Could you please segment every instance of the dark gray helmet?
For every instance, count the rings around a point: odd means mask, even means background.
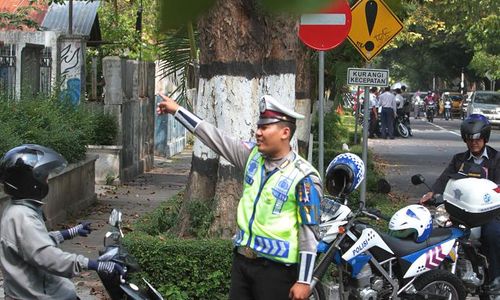
[[[462,122],[460,130],[463,141],[465,142],[469,139],[475,139],[484,138],[486,143],[489,141],[491,130],[491,125],[487,118],[480,114],[472,114]]]
[[[4,191],[8,194],[17,199],[22,199],[26,198],[40,200],[44,198],[48,192],[48,176],[52,173],[57,173],[66,167],[67,163],[63,156],[51,149],[46,147],[34,144],[26,144],[14,148],[8,151],[0,160],[0,182],[4,182]]]

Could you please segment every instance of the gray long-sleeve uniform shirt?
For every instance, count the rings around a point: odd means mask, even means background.
[[[73,277],[88,267],[88,259],[83,256],[65,252],[57,247],[58,239],[55,232],[48,232],[42,217],[41,202],[34,200],[25,199],[21,200],[10,200],[3,212],[0,227],[0,262],[4,278],[4,291],[7,299],[77,299],[74,284],[66,277]]]
[[[217,153],[222,156],[240,170],[244,170],[252,148],[247,147],[244,142],[224,135],[221,131],[209,123],[204,121],[203,121],[195,128],[194,133],[204,144]],[[316,253],[318,241],[318,226],[308,225],[301,225],[299,229],[299,251],[302,251]],[[295,154],[292,150],[288,155],[278,160],[265,159],[265,167],[267,171],[271,171],[278,167],[286,160],[292,160]],[[311,176],[317,190],[322,197],[322,188],[319,177],[312,175]]]

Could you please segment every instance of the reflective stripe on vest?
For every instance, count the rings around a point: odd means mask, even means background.
[[[257,147],[254,147],[247,162],[245,171],[243,195],[239,202],[237,219],[239,230],[234,239],[235,245],[251,247],[261,256],[284,263],[298,263],[298,236],[299,228],[298,205],[295,193],[297,184],[306,176],[312,173],[318,173],[311,167],[307,167],[308,174],[301,166],[310,165],[295,153],[295,159],[265,175],[264,159],[258,151]]]

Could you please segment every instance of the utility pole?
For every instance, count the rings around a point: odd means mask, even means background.
[[[73,33],[73,0],[69,0],[69,9],[68,26],[68,35],[70,35],[70,37]]]

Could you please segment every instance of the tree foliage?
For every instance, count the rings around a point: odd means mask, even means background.
[[[395,42],[385,50],[378,61],[379,66],[390,68],[392,77],[396,77],[406,80],[415,88],[427,89],[432,87],[432,78],[436,75],[448,88],[458,88],[458,79],[463,69],[469,79],[474,80],[484,77],[486,73],[493,74],[499,79],[499,43],[497,38],[500,33],[499,2],[494,0],[472,0],[468,1],[450,0],[407,0],[401,2],[403,9],[400,16],[404,21],[404,31],[396,37]]]

